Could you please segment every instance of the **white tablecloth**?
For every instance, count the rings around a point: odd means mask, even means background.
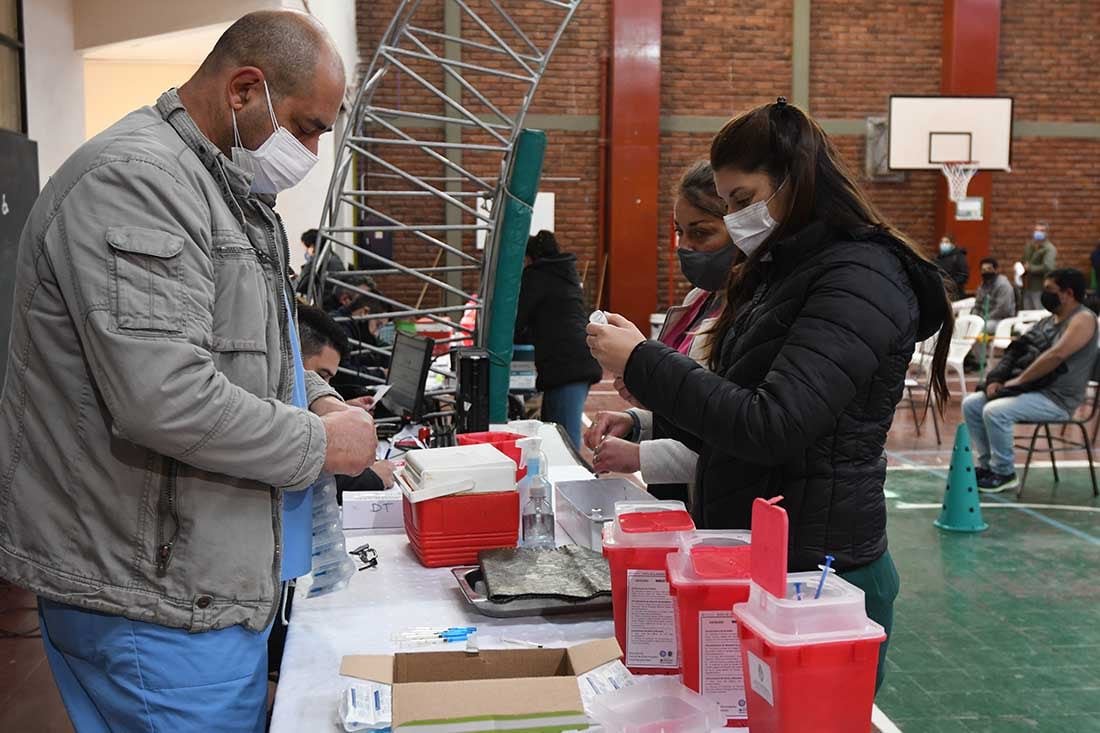
[[[289,628],[271,726],[272,733],[292,733],[341,730],[336,713],[339,696],[349,681],[338,674],[341,657],[350,654],[384,654],[396,651],[393,634],[412,627],[477,626],[480,648],[518,648],[500,641],[504,638],[534,641],[549,646],[569,646],[579,642],[614,636],[611,616],[528,617],[515,619],[493,619],[475,613],[465,600],[450,570],[423,568],[416,559],[403,532],[348,531],[347,544],[350,550],[367,541],[378,553],[378,568],[358,572],[345,590],[317,599],[296,598]],[[591,479],[591,474],[575,460],[555,429],[545,425],[542,433],[552,481]]]

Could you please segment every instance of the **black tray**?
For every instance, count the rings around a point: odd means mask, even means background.
[[[480,566],[465,566],[451,569],[465,598],[476,611],[483,615],[496,618],[506,618],[583,613],[608,613],[612,607],[612,600],[610,596],[603,596],[584,601],[575,602],[558,599],[522,599],[506,603],[497,603],[490,601],[486,594],[486,589]]]

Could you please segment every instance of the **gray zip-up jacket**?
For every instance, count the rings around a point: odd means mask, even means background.
[[[279,581],[282,490],[306,488],[320,474],[327,446],[323,425],[315,414],[288,405],[293,384],[286,307],[286,235],[268,199],[248,194],[251,178],[206,140],[171,89],[152,107],[138,109],[78,149],[51,178],[33,208],[21,239],[6,380],[0,405],[0,575],[49,599],[107,613],[197,631],[241,624],[258,631],[274,618]],[[310,402],[328,392],[316,375],[308,375]]]

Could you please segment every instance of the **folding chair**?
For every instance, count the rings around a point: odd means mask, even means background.
[[[1100,388],[1093,388],[1093,393],[1087,414],[1081,418],[1071,415],[1068,420],[1056,421],[1023,421],[1016,425],[1035,426],[1028,445],[1014,444],[1015,449],[1023,449],[1027,451],[1025,464],[1016,494],[1018,498],[1023,494],[1033,454],[1037,451],[1035,445],[1041,430],[1045,436],[1047,448],[1038,451],[1049,453],[1055,482],[1060,481],[1056,463],[1056,453],[1084,450],[1088,460],[1093,496],[1100,496],[1092,451],[1092,445],[1095,435],[1090,439],[1087,425],[1100,415]],[[1075,426],[1081,431],[1082,439],[1079,441],[1064,437],[1065,429]],[[1096,384],[1100,365],[1099,357],[1092,368],[1092,384]],[[1063,432],[1057,436],[1052,435],[1051,426],[1063,426]]]
[[[931,392],[927,383],[923,383],[913,378],[906,378],[904,384],[907,399],[912,416],[917,435],[921,435],[921,427],[930,409],[937,445],[942,445],[942,441],[938,422],[937,409]],[[925,394],[924,404],[921,410],[921,416],[918,417],[916,399],[913,393],[913,389],[922,390]]]

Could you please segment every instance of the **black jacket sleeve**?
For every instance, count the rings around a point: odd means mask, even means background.
[[[654,412],[653,417],[653,439],[673,439],[681,443],[693,451],[699,453],[703,447],[701,442],[697,436],[689,432],[678,427],[668,419]]]
[[[880,359],[894,348],[903,328],[913,321],[908,304],[897,284],[875,268],[848,264],[825,271],[811,287],[781,349],[761,382],[752,389],[708,371],[694,361],[657,342],[647,341],[636,347],[627,364],[624,377],[627,388],[643,404],[708,445],[737,458],[759,465],[778,465],[801,453],[816,439],[834,427],[842,411],[879,368]]]
[[[528,267],[523,273],[518,301],[514,332],[514,343],[530,343],[530,337],[527,331],[530,325],[530,319],[541,297],[541,289],[538,276],[534,274]]]

